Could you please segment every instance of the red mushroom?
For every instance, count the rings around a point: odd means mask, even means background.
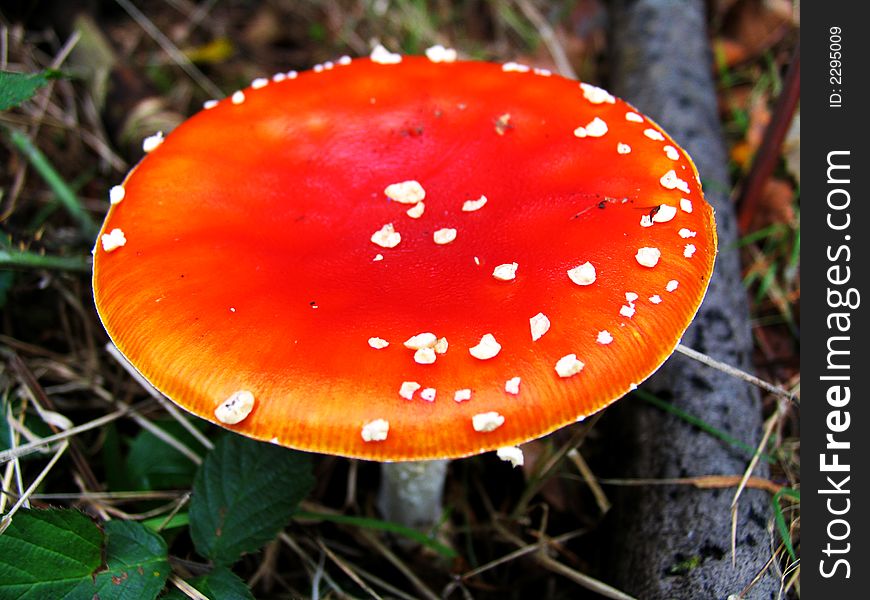
[[[149,137],[146,156],[116,191],[94,258],[94,293],[99,314],[112,340],[139,371],[171,399],[197,415],[245,435],[304,450],[385,461],[459,457],[523,443],[595,413],[651,374],[672,352],[704,296],[717,248],[713,216],[690,158],[655,123],[603,90],[513,63],[455,62],[441,51],[426,57],[401,57],[382,50],[367,59],[343,59],[297,75],[280,74],[213,103],[166,136]]]

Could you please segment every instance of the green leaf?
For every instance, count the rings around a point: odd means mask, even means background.
[[[21,510],[14,515],[8,528],[0,537],[0,600],[13,599],[22,600],[67,599],[92,598],[95,592],[93,573],[101,567],[103,534],[94,522],[81,512],[69,509],[52,509],[48,510]]]
[[[223,600],[227,599],[238,600],[255,600],[244,581],[226,567],[219,567],[205,576],[189,581],[197,590],[207,596],[211,600]],[[187,600],[187,596],[176,589],[163,596],[162,600]]]
[[[95,239],[99,231],[99,227],[94,221],[90,213],[81,202],[73,189],[60,174],[49,159],[34,143],[26,134],[15,128],[10,129],[2,128],[12,144],[33,167],[56,195],[57,199],[71,217],[78,222],[81,234],[90,241]],[[13,253],[4,249],[4,261],[10,260],[14,263],[28,263],[36,261],[45,263],[49,257],[34,257],[31,253],[25,252]],[[71,266],[62,256],[47,262],[62,268],[82,269],[81,259],[73,260],[75,264]],[[58,260],[65,266],[56,265]]]
[[[221,600],[231,598],[235,600],[254,600],[254,598],[244,581],[227,568],[223,567],[218,567],[206,576],[198,579],[191,583],[211,600]]]
[[[11,289],[14,282],[14,272],[10,270],[0,270],[0,310],[6,305],[8,294]]]
[[[202,464],[195,479],[189,513],[191,524],[191,536],[198,552],[218,565],[230,565],[242,554],[256,550],[269,541],[286,525],[302,498],[306,496],[314,484],[309,455],[266,443],[259,442],[233,434],[222,436]]]
[[[148,431],[143,430],[132,442],[127,459],[126,474],[133,489],[144,490],[186,489],[191,486],[197,467],[189,458]],[[193,436],[176,421],[163,420],[155,422],[161,428],[192,449],[199,447]]]
[[[46,73],[26,74],[0,71],[0,111],[15,107],[32,98],[38,89],[44,86],[48,83],[49,78]]]
[[[109,491],[129,490],[134,489],[128,476],[124,460],[124,454],[122,450],[121,438],[115,422],[106,425],[103,430],[103,440],[100,453],[105,474],[105,480]]]
[[[98,574],[96,580],[97,590],[100,600],[154,600],[163,588],[170,572],[166,545],[162,538],[137,522],[113,520],[105,523],[104,529],[107,535],[106,560],[108,570]]]

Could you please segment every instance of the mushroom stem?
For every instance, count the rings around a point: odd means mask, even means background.
[[[382,478],[378,500],[378,507],[385,520],[422,530],[431,529],[441,517],[442,507],[442,498],[449,460],[430,460],[395,463],[386,463],[382,465]]]

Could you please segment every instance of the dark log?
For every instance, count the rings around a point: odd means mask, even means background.
[[[682,340],[686,345],[732,365],[750,370],[751,339],[746,296],[742,283],[739,256],[734,247],[737,234],[714,84],[711,51],[707,34],[704,2],[700,0],[621,0],[614,3],[612,15],[613,76],[610,87],[664,127],[690,153],[699,169],[707,198],[716,210],[720,252],[708,293],[695,321]],[[734,565],[731,550],[731,503],[735,490],[699,490],[687,485],[623,488],[616,499],[614,525],[616,532],[610,581],[627,592],[645,600],[726,599],[745,590],[762,571],[764,575],[741,598],[764,599],[777,597],[780,580],[774,568],[764,569],[771,556],[771,501],[767,491],[744,490],[739,502]],[[623,441],[630,445],[623,477],[662,478],[742,474],[748,463],[748,453],[733,448],[672,415],[638,401],[621,402],[616,412]],[[758,391],[744,383],[677,354],[647,384],[647,389],[668,398],[678,407],[705,420],[709,424],[755,446],[761,438],[762,418]],[[768,469],[762,461],[754,474],[765,478]]]

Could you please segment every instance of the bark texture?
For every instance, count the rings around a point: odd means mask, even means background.
[[[699,170],[708,201],[715,207],[720,250],[710,288],[695,321],[682,340],[686,345],[743,369],[750,369],[751,338],[738,254],[733,248],[737,235],[734,211],[730,202],[726,157],[718,115],[711,56],[706,27],[705,3],[700,0],[620,0],[613,4],[613,91],[657,121],[691,154]],[[739,501],[735,565],[730,551],[732,490],[700,490],[687,486],[649,486],[621,491],[615,508],[617,536],[612,555],[612,581],[627,592],[645,600],[726,599],[743,591],[764,568],[771,555],[770,498],[764,491],[746,490]],[[618,406],[620,440],[631,444],[624,477],[675,478],[717,474],[742,474],[748,463],[747,456],[673,416],[637,401]],[[755,445],[762,435],[759,395],[754,388],[677,354],[650,381],[653,392],[733,436]],[[765,599],[778,597],[779,579],[770,569],[742,598]],[[754,474],[766,477],[767,469],[762,463]]]

